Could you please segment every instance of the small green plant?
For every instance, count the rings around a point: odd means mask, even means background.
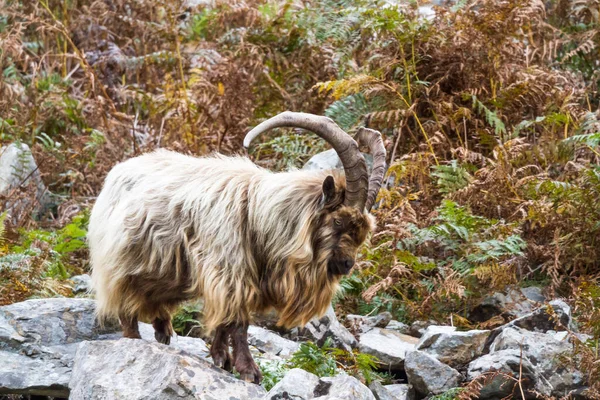
[[[335,357],[332,356],[330,349],[331,345],[331,341],[328,339],[322,348],[311,342],[302,343],[299,349],[290,359],[288,365],[292,368],[301,368],[320,377],[333,376],[337,374],[337,367]]]
[[[430,397],[430,400],[454,400],[459,398],[459,395],[465,390],[462,388],[453,388],[441,394]]]
[[[259,360],[258,364],[262,374],[263,378],[261,385],[268,391],[278,383],[284,377],[286,373],[290,368],[285,361],[275,361]]]
[[[331,339],[327,339],[322,348],[311,342],[301,343],[299,348],[288,361],[260,361],[259,366],[263,375],[262,385],[269,390],[284,377],[288,370],[299,368],[321,377],[334,376],[344,372],[356,377],[368,385],[374,380],[389,382],[389,377],[376,371],[378,359],[371,355],[360,353],[355,350],[351,352],[332,347]]]
[[[176,313],[173,317],[172,321],[172,325],[175,332],[179,335],[184,336],[188,336],[195,328],[203,326],[202,325],[198,317],[202,310],[198,303],[186,303],[180,307]]]
[[[447,165],[437,165],[432,167],[431,177],[436,178],[436,183],[439,189],[439,192],[445,195],[450,194],[467,186],[472,180],[472,178],[468,171],[462,166],[458,164],[457,160],[453,160]]]

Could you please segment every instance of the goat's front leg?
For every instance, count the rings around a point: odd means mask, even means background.
[[[213,342],[210,349],[210,353],[214,364],[218,367],[226,370],[232,373],[232,360],[229,351],[229,340],[231,327],[225,325],[221,325],[216,328]]]
[[[231,333],[231,337],[232,341],[234,366],[236,370],[240,375],[241,379],[249,382],[253,382],[258,385],[262,379],[262,375],[259,368],[252,358],[248,344],[247,332],[248,330],[248,324],[238,324],[233,326]]]

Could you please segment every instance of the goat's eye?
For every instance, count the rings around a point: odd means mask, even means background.
[[[341,226],[342,223],[340,219],[334,219],[334,221],[335,225],[340,226]]]

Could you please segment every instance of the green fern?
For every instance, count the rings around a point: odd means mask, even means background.
[[[311,342],[302,343],[298,351],[293,354],[288,363],[290,368],[301,368],[320,377],[333,376],[337,374],[337,366],[335,358],[326,350],[332,346],[330,339],[327,340],[322,348]]]
[[[276,159],[275,165],[272,169],[280,170],[300,168],[314,155],[326,149],[324,141],[316,139],[315,135],[307,134],[293,134],[278,136],[267,142],[258,144],[255,149],[255,154],[257,159]]]
[[[447,165],[441,165],[433,166],[431,176],[438,179],[435,180],[441,194],[450,194],[467,186],[472,181],[472,177],[465,168],[458,164],[457,160],[453,160]]]
[[[364,116],[378,109],[378,106],[381,102],[377,100],[367,100],[363,93],[360,93],[348,96],[333,103],[325,110],[325,115],[334,120],[340,127],[346,131],[348,131],[359,123]]]
[[[504,141],[506,133],[506,129],[505,125],[496,112],[493,111],[488,108],[480,101],[479,101],[475,95],[471,95],[472,101],[472,106],[478,113],[483,113],[487,122],[493,127],[496,135],[500,137],[501,141]]]
[[[473,243],[473,246],[476,250],[476,252],[468,255],[467,260],[473,263],[483,263],[492,260],[498,260],[503,257],[517,255],[523,255],[523,251],[527,245],[525,241],[518,235],[512,235],[503,240],[495,239]]]

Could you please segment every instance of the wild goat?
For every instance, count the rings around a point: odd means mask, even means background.
[[[279,314],[279,325],[286,327],[305,325],[312,317],[322,315],[330,303],[340,278],[351,271],[359,248],[373,227],[373,218],[369,213],[379,190],[385,171],[385,150],[379,132],[362,128],[355,139],[374,156],[373,170],[369,180],[366,164],[356,141],[328,118],[302,113],[284,112],[260,124],[248,133],[244,141],[246,147],[261,133],[277,127],[296,127],[312,131],[331,144],[343,163],[345,174],[331,171],[297,171],[273,173],[257,166],[245,157],[214,156],[198,158],[161,150],[130,159],[114,167],[109,173],[91,214],[89,233],[93,288],[96,292],[98,318],[119,318],[126,338],[140,338],[137,319],[151,320],[157,341],[168,344],[172,335],[171,314],[180,302],[197,297],[204,297],[204,323],[208,332],[215,332],[210,352],[216,366],[230,370],[235,367],[243,379],[258,383],[262,377],[247,345],[247,329],[253,315],[274,308]],[[229,353],[229,338],[233,349],[233,358]]]

